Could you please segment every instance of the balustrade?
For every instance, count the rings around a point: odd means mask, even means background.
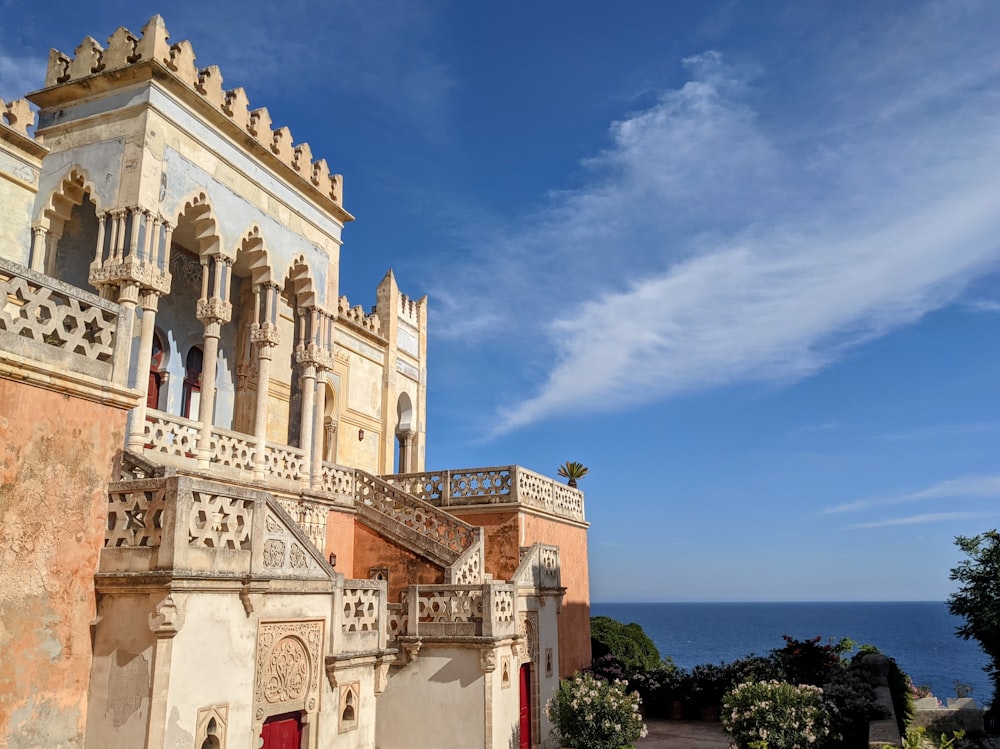
[[[457,554],[461,553],[472,545],[476,537],[474,527],[409,494],[376,477],[357,470],[356,475],[356,500],[377,510],[384,515]]]
[[[407,618],[405,624],[405,634],[409,636],[445,637],[458,636],[512,636],[515,632],[517,598],[513,585],[505,583],[489,583],[477,585],[412,585],[407,590]],[[400,631],[404,625],[400,620]]]
[[[401,474],[384,477],[386,481],[414,496],[438,506],[492,504],[510,502],[538,508],[567,519],[584,521],[583,493],[579,490],[518,466],[496,467]]]
[[[128,340],[124,334],[126,319],[121,307],[87,292],[4,259],[0,258],[0,331],[17,337],[5,344],[5,350],[19,352],[24,348],[17,339],[25,339],[47,347],[22,352],[32,358],[42,357],[49,362],[57,349],[60,353],[59,367],[94,376],[117,385],[124,385],[127,375]]]

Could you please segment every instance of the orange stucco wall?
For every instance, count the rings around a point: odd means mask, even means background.
[[[107,485],[112,478],[116,455],[124,443],[126,412],[12,381],[0,380],[0,570],[0,745],[14,749],[34,747],[83,747],[91,660],[90,626],[95,615],[94,575],[106,525]]]
[[[443,569],[408,550],[386,539],[360,522],[355,522],[353,565],[350,572],[346,568],[342,568],[338,557],[337,569],[349,577],[365,579],[369,577],[370,567],[385,567],[389,569],[389,580],[388,599],[390,603],[400,603],[400,592],[408,586],[414,584],[440,584],[444,582]]]
[[[562,584],[566,589],[559,621],[560,674],[567,677],[591,664],[589,576],[587,538],[587,528],[527,512],[486,512],[449,507],[451,512],[466,522],[484,528],[485,544],[486,570],[499,580],[509,580],[519,564],[519,549],[537,543],[559,546]]]
[[[337,556],[337,562],[336,569],[350,577],[358,577],[354,572],[354,539],[356,516],[353,512],[334,510],[329,513],[327,521],[326,542],[324,552],[327,555],[334,552]]]
[[[521,545],[528,546],[537,542],[558,546],[561,572],[561,583],[566,590],[559,619],[559,668],[561,676],[566,677],[591,664],[589,575],[587,529],[550,518],[522,512],[520,516],[521,534]]]
[[[519,546],[520,548],[518,517],[516,512],[492,512],[488,513],[453,510],[454,514],[465,522],[484,529],[484,551],[485,571],[493,575],[495,580],[510,580],[520,562]]]

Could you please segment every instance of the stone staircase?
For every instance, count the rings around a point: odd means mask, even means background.
[[[347,472],[354,504],[360,521],[382,535],[443,568],[445,583],[467,585],[484,583],[484,547],[482,529],[464,522],[438,507],[380,478],[359,469],[342,469],[341,473]],[[322,554],[326,530],[326,516],[331,506],[314,498],[296,499],[276,496],[267,491],[268,496],[278,503],[299,526]],[[120,470],[122,480],[132,480],[164,475],[164,471],[177,471],[149,460],[149,453],[141,456],[125,449]]]
[[[355,469],[355,503],[359,519],[368,526],[444,568],[446,584],[477,584],[483,582],[483,546],[482,529],[468,524],[435,506],[378,477]]]

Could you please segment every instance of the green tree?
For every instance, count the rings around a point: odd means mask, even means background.
[[[610,655],[618,661],[629,676],[654,670],[660,666],[660,655],[656,646],[638,623],[624,624],[609,617],[591,617],[591,636],[592,654],[595,660]]]
[[[959,589],[950,595],[947,603],[951,613],[964,619],[965,623],[956,628],[956,634],[965,640],[976,639],[991,661],[984,669],[989,674],[994,688],[993,709],[997,709],[996,699],[1000,691],[1000,533],[995,529],[972,537],[957,536],[955,543],[967,557],[950,571],[950,579],[959,583]]]

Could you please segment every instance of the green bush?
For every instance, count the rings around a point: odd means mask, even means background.
[[[589,673],[577,673],[573,678],[562,680],[555,694],[546,706],[546,713],[553,725],[553,732],[563,747],[571,747],[575,749],[634,749],[634,742],[646,735],[646,729],[639,711],[640,698],[637,692],[626,693],[626,683],[621,681],[607,682]]]
[[[770,749],[802,749],[820,744],[830,733],[830,716],[820,688],[809,685],[794,686],[788,682],[772,681],[742,683],[725,696],[721,715],[723,727],[733,739],[734,745],[740,749],[756,749],[761,746]]]
[[[868,679],[856,669],[849,667],[835,669],[823,687],[823,698],[829,709],[831,717],[831,745],[847,749],[853,747],[868,747],[869,721],[885,716],[885,712],[878,704],[874,689]]]
[[[625,672],[631,674],[650,671],[658,668],[661,662],[660,655],[655,645],[637,623],[623,624],[609,617],[600,616],[591,618],[591,635],[592,655],[595,660],[609,655],[614,657]]]

